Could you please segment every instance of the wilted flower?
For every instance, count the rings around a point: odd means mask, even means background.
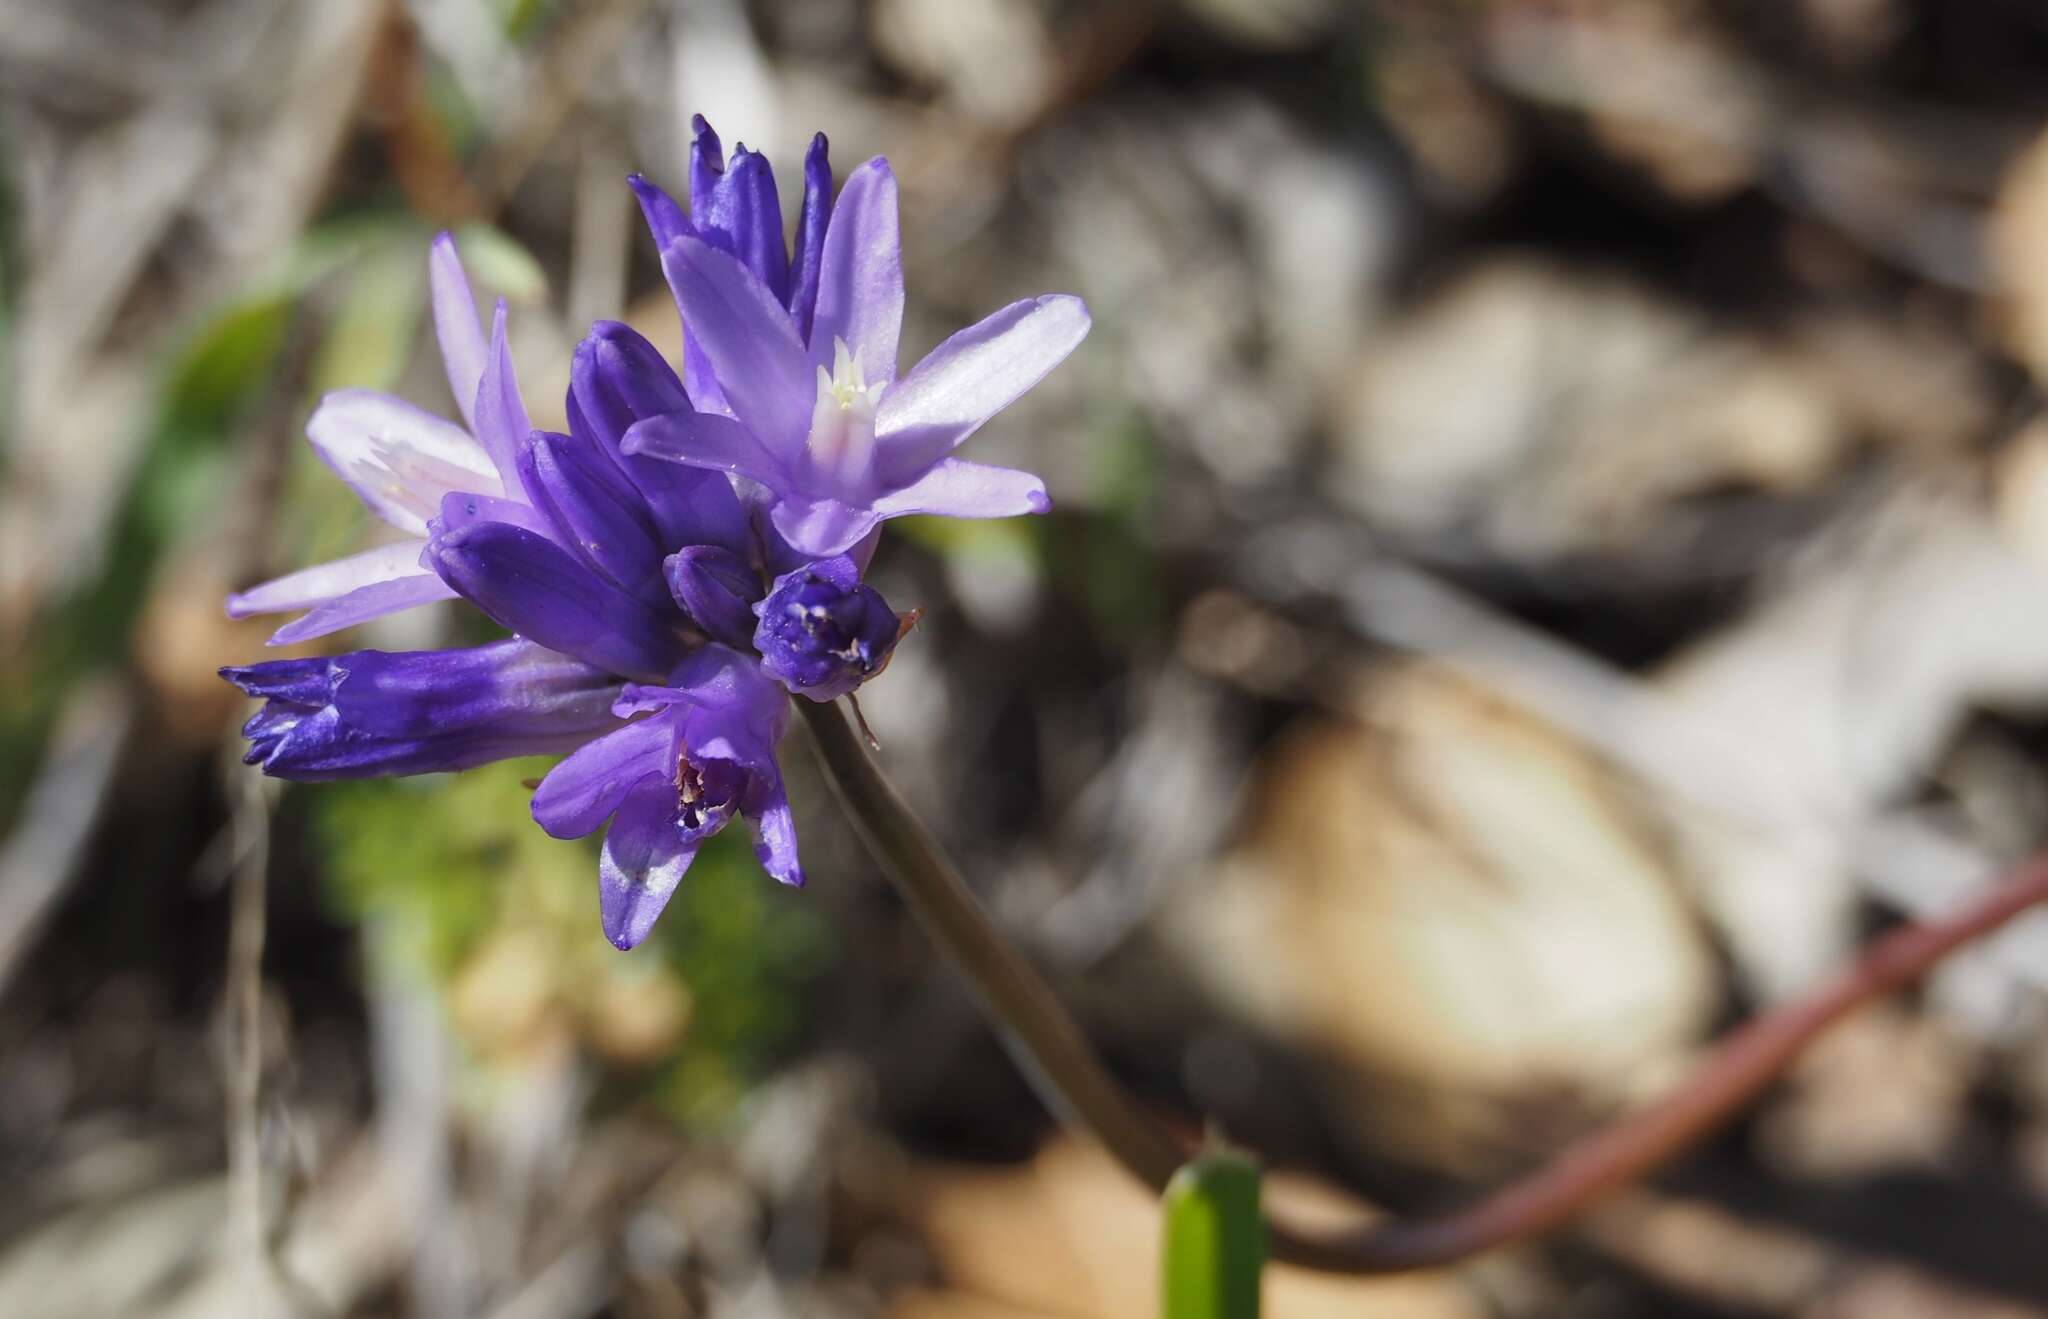
[[[724,169],[717,138],[699,118],[692,165],[694,215],[643,179],[634,182],[687,330],[686,365],[695,407],[644,421],[626,437],[626,449],[746,477],[773,491],[773,528],[804,556],[822,557],[846,553],[888,518],[918,513],[975,518],[1046,512],[1051,504],[1037,476],[950,457],[954,448],[1063,360],[1086,334],[1090,319],[1080,299],[1056,294],[1019,301],[948,339],[899,380],[896,359],[904,300],[895,178],[879,156],[854,170],[832,203],[823,137],[815,140],[807,157],[794,268],[784,256],[773,178],[765,158],[741,149]]]

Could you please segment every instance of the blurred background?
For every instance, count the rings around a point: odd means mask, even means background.
[[[975,456],[1044,473],[1055,514],[991,524],[894,524],[874,580],[925,620],[863,697],[890,771],[1132,1086],[1165,1120],[1258,1147],[1289,1196],[1412,1212],[1453,1204],[1665,1086],[1727,1024],[1800,992],[1890,921],[1944,909],[2048,833],[2048,12],[2033,0],[1378,0],[389,0],[0,0],[0,416],[0,1315],[760,1316],[1121,1319],[1150,1312],[1156,1224],[1146,1196],[1051,1121],[850,835],[797,732],[786,750],[811,889],[778,889],[730,834],[701,858],[649,946],[622,956],[598,932],[592,848],[545,839],[526,816],[528,761],[437,778],[282,789],[238,765],[244,703],[213,670],[259,657],[269,625],[223,618],[226,591],[372,542],[373,525],[300,437],[321,390],[368,385],[451,411],[423,316],[426,241],[453,226],[482,293],[509,298],[518,368],[538,424],[559,426],[570,348],[593,318],[622,316],[676,354],[677,319],[622,178],[634,168],[681,192],[692,112],[783,164],[785,206],[803,142],[825,129],[839,170],[887,152],[904,185],[909,359],[1005,301],[1048,290],[1085,295],[1096,329],[1069,364],[975,439]],[[1365,1283],[1274,1271],[1267,1306],[1277,1316],[2004,1316],[2048,1313],[2048,927],[2026,921],[1831,1033],[1763,1105],[1691,1159],[1554,1237],[1447,1273]],[[438,606],[329,640],[400,650],[456,636],[459,612]]]

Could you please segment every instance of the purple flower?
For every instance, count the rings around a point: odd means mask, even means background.
[[[770,876],[790,885],[803,884],[790,808],[774,752],[788,721],[788,697],[764,674],[755,658],[711,644],[695,652],[663,685],[628,685],[613,709],[621,718],[641,717],[570,754],[544,778],[532,801],[533,818],[555,838],[581,838],[611,820],[600,863],[600,895],[604,932],[615,945],[626,950],[643,940],[703,842],[740,816],[753,830],[757,855]]]
[[[532,429],[509,364],[502,302],[487,344],[451,238],[441,235],[429,259],[435,326],[462,427],[368,390],[330,393],[307,425],[316,452],[405,540],[261,585],[229,600],[233,616],[305,608],[272,642],[305,640],[420,602],[461,596],[514,635],[483,647],[397,654],[374,651],[222,669],[224,677],[265,704],[245,725],[248,761],[283,779],[316,780],[457,770],[516,755],[567,753],[538,786],[531,813],[549,834],[567,839],[606,829],[599,875],[604,931],[622,949],[641,943],[706,839],[743,818],[767,873],[790,885],[804,882],[777,752],[793,694],[822,702],[848,694],[887,665],[904,623],[860,576],[886,518],[917,512],[988,518],[1048,508],[1036,476],[953,459],[951,449],[1059,363],[1088,331],[1080,300],[1056,295],[1019,302],[949,339],[899,380],[895,370],[903,300],[895,179],[879,157],[854,171],[835,202],[823,136],[808,151],[793,255],[784,245],[774,178],[766,159],[739,146],[730,158],[700,118],[690,166],[694,215],[644,180],[633,180],[686,324],[681,378],[645,339],[621,323],[598,322],[573,354],[564,434]]]
[[[818,561],[779,577],[766,598],[752,608],[759,621],[752,643],[762,656],[762,668],[794,692],[820,702],[848,694],[886,665],[904,626],[877,590],[860,582],[857,568],[847,555]]]
[[[333,657],[286,660],[222,669],[222,677],[266,703],[243,727],[251,744],[244,761],[277,778],[314,781],[459,770],[509,757],[565,752],[620,724],[612,709],[623,686],[618,677],[515,637],[470,649],[395,654],[368,650]]]
[[[445,497],[421,556],[448,586],[509,630],[635,681],[661,681],[711,629],[693,624],[687,605],[671,594],[667,568],[671,547],[709,549],[745,565],[753,544],[746,511],[723,475],[638,459],[619,450],[619,438],[650,411],[688,405],[680,383],[650,343],[623,325],[601,322],[576,350],[569,401],[570,435],[534,431],[522,439],[513,466],[523,504],[458,493]]]
[[[826,558],[853,549],[885,519],[916,513],[978,518],[1044,512],[1051,506],[1042,482],[1028,473],[967,462],[950,456],[954,448],[1063,360],[1086,334],[1090,318],[1080,299],[1057,294],[1019,301],[948,339],[900,379],[896,367],[904,297],[895,180],[886,160],[877,157],[851,172],[835,203],[828,200],[829,172],[822,135],[808,152],[794,263],[785,258],[772,175],[764,158],[740,148],[724,168],[717,139],[700,117],[691,170],[694,215],[645,180],[633,180],[686,328],[685,381],[696,406],[643,421],[625,437],[625,449],[746,478],[772,490],[771,525],[801,555]]]
[[[520,489],[515,466],[520,444],[530,427],[505,344],[506,307],[499,301],[488,346],[482,334],[474,300],[451,235],[441,234],[432,245],[429,264],[433,318],[449,383],[465,423],[460,427],[389,395],[359,388],[328,393],[307,423],[307,436],[317,454],[353,489],[372,513],[406,535],[406,539],[293,573],[229,597],[226,608],[231,618],[301,610],[311,611],[274,633],[270,644],[283,645],[316,638],[370,619],[456,594],[422,560],[428,526],[450,493],[466,492],[500,502]]]
[[[599,872],[605,933],[622,949],[640,943],[704,840],[738,814],[753,826],[763,864],[783,882],[801,883],[793,826],[774,751],[787,722],[787,696],[753,655],[712,641],[748,642],[762,588],[762,553],[750,516],[725,475],[641,458],[623,451],[619,440],[643,416],[690,407],[681,383],[651,345],[623,325],[599,324],[576,352],[568,401],[569,435],[529,430],[491,456],[496,472],[477,471],[476,490],[448,481],[403,483],[372,473],[362,484],[379,496],[395,489],[419,538],[406,548],[444,596],[462,596],[516,636],[479,648],[400,654],[371,651],[226,669],[222,675],[266,704],[245,726],[250,760],[279,778],[334,779],[460,769],[515,755],[571,752],[545,780],[533,810],[547,831],[567,838],[591,832],[611,819]]]

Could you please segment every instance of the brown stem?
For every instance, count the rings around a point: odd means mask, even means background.
[[[1057,1116],[1092,1133],[1128,1170],[1155,1189],[1163,1189],[1185,1158],[1183,1147],[1148,1118],[1107,1072],[1047,984],[990,921],[940,847],[880,773],[841,706],[797,699],[829,778],[865,845],[933,938],[975,990],[1012,1055]]]
[[[1332,1273],[1387,1273],[1448,1264],[1497,1245],[1554,1229],[1599,1198],[1669,1161],[1731,1117],[1779,1076],[1817,1034],[1860,1004],[1918,979],[1954,949],[2048,899],[2048,853],[2023,864],[1959,911],[1944,918],[1906,925],[1876,939],[1850,967],[1822,987],[1743,1026],[1711,1050],[1677,1091],[1566,1148],[1547,1164],[1467,1207],[1433,1219],[1395,1220],[1336,1230],[1306,1230],[1268,1219],[1272,1258]],[[799,700],[827,774],[868,849],[946,954],[974,986],[1014,1055],[1059,1116],[1092,1134],[1133,1176],[1160,1191],[1190,1151],[1145,1115],[1109,1076],[1048,985],[992,925],[938,845],[880,774],[840,707]]]

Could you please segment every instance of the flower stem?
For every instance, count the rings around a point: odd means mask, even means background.
[[[1781,1075],[1815,1036],[1860,1004],[1918,979],[1954,949],[2048,899],[2048,852],[2028,860],[1952,915],[1898,927],[1872,942],[1851,966],[1808,995],[1747,1023],[1711,1050],[1677,1091],[1581,1139],[1536,1170],[1460,1210],[1430,1218],[1382,1221],[1350,1228],[1306,1230],[1268,1218],[1270,1253],[1277,1260],[1332,1273],[1384,1273],[1449,1264],[1497,1245],[1554,1229],[1602,1197],[1674,1158],[1722,1124]],[[868,849],[953,964],[971,982],[1012,1053],[1058,1117],[1088,1132],[1135,1177],[1160,1192],[1192,1152],[1146,1115],[1106,1072],[1046,982],[993,926],[933,838],[884,779],[838,705],[799,701],[828,775]]]
[[[1164,1190],[1187,1152],[1147,1116],[1108,1073],[1046,982],[992,923],[941,848],[881,774],[839,702],[821,703],[797,698],[828,776],[869,852],[893,882],[930,935],[973,988],[1012,1055],[1048,1106],[1064,1121],[1088,1131],[1128,1170],[1156,1190]]]

